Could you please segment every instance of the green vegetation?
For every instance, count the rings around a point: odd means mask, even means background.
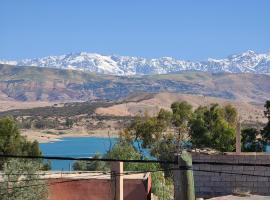
[[[100,101],[98,102],[81,102],[69,103],[65,103],[64,106],[57,107],[53,106],[40,107],[28,109],[21,109],[6,111],[4,112],[0,112],[0,116],[10,116],[17,117],[21,116],[42,117],[46,117],[44,118],[53,117],[63,117],[67,118],[78,115],[92,115],[97,108],[102,107],[108,107],[113,105],[116,103],[108,102],[104,101],[104,102]]]
[[[45,161],[45,163],[41,160],[32,161],[20,159],[21,160],[13,159],[0,159],[0,168],[3,172],[2,179],[3,177],[3,182],[0,183],[1,199],[6,200],[11,200],[24,199],[28,200],[37,199],[45,200],[48,196],[47,189],[45,183],[41,180],[35,180],[40,177],[36,173],[41,170],[50,170],[50,163]],[[41,156],[41,152],[37,141],[31,142],[27,141],[25,137],[21,136],[15,121],[11,118],[5,118],[0,119],[0,155],[20,155]],[[28,185],[39,185],[34,187],[28,187]],[[31,180],[29,181],[23,181],[25,180]]]
[[[124,163],[124,171],[156,171],[156,172],[151,173],[152,183],[153,183],[152,187],[152,191],[160,200],[164,195],[164,200],[169,200],[172,198],[173,190],[173,183],[172,179],[168,177],[166,178],[164,177],[163,172],[159,171],[162,168],[158,164],[140,163]],[[129,160],[134,159],[147,159],[132,145],[123,141],[119,141],[114,147],[103,156],[103,158],[120,159],[125,159]],[[73,170],[100,171],[109,171],[111,165],[108,163],[98,161],[90,162],[78,161],[73,164]],[[98,158],[102,157],[98,154],[93,157]]]
[[[241,131],[242,140],[241,138],[242,144],[241,150],[244,152],[260,152],[265,151],[265,146],[263,141],[260,137],[260,131],[255,128],[246,128]]]
[[[25,137],[21,136],[18,128],[15,122],[12,118],[4,118],[0,119],[0,154],[4,154],[23,155],[33,155],[40,156],[41,152],[37,141],[31,142],[27,141]],[[2,169],[5,161],[7,160],[5,159],[1,159],[0,162],[0,169]]]
[[[47,184],[44,180],[42,180],[40,176],[37,172],[38,172],[44,167],[40,162],[36,161],[23,160],[11,159],[4,164],[3,169],[3,173],[2,177],[3,179],[0,184],[1,200],[19,200],[17,199],[32,200],[36,199],[43,200],[49,200]]]
[[[73,128],[72,127],[74,123],[74,120],[70,118],[66,118],[65,122],[65,126],[69,128]]]
[[[138,140],[142,141],[142,147],[150,149],[151,155],[163,160],[172,160],[172,152],[176,152],[181,150],[183,146],[191,143],[193,148],[212,148],[221,151],[234,151],[236,126],[237,122],[237,111],[230,105],[225,106],[223,107],[216,104],[210,105],[211,106],[200,107],[193,111],[192,106],[186,102],[176,102],[171,105],[171,111],[166,111],[161,109],[157,116],[152,117],[146,116],[139,117],[125,130],[121,133],[122,139],[131,143]]]
[[[152,117],[146,114],[142,116],[138,116],[127,128],[120,133],[120,137],[118,143],[102,157],[117,159],[147,159],[143,153],[142,148],[148,148],[151,155],[160,160],[166,160],[170,161],[174,160],[174,153],[179,152],[191,143],[193,147],[208,147],[216,149],[220,151],[230,151],[234,150],[237,113],[235,109],[229,105],[223,107],[215,104],[205,107],[199,107],[194,112],[191,105],[184,101],[182,102],[176,102],[171,105],[171,111],[161,109],[157,115]],[[169,171],[165,170],[165,173],[161,172],[156,172],[152,173],[153,185],[153,193],[161,199],[164,195],[166,199],[170,199],[173,192],[172,175]],[[124,163],[124,171],[142,171],[167,169],[173,166],[152,164]],[[86,162],[75,162],[73,168],[77,170],[109,170],[109,165],[101,162],[91,162],[91,164]],[[95,156],[100,158],[100,155]]]
[[[161,109],[157,116],[151,117],[147,115],[138,117],[134,120],[132,124],[121,133],[122,140],[127,141],[132,144],[135,141],[142,141],[142,147],[150,149],[151,155],[162,160],[172,160],[172,152],[182,151],[181,150],[184,145],[192,144],[192,148],[209,148],[224,152],[235,151],[235,138],[238,121],[238,114],[236,109],[232,106],[230,104],[223,106],[216,104],[212,104],[208,106],[201,106],[193,111],[192,106],[185,102],[176,102],[171,105],[171,111],[168,111]],[[242,129],[242,150],[251,152],[253,151],[258,152],[266,150],[266,146],[270,144],[270,101],[265,102],[265,116],[269,121],[261,131],[253,127],[250,127]]]
[[[265,142],[266,140],[267,145],[268,144],[270,143],[270,101],[266,101],[265,106],[264,106],[266,110],[265,110],[264,114],[265,116],[268,120],[267,124],[266,125],[261,132],[262,137]]]
[[[242,149],[243,151],[252,152],[257,152],[266,151],[266,147],[270,144],[270,101],[266,101],[265,106],[264,104],[265,109],[264,114],[268,121],[265,126],[262,130],[260,130],[257,128],[251,128],[249,127],[242,130]]]
[[[197,108],[194,113],[194,117],[190,121],[190,133],[192,146],[196,148],[202,148],[206,147],[215,149],[223,152],[228,151],[233,151],[235,148],[235,137],[237,121],[237,113],[236,109],[229,105],[222,107],[216,104],[205,107],[207,106]]]

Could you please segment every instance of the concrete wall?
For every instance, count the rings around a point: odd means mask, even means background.
[[[244,191],[249,191],[254,194],[266,195],[270,195],[270,179],[267,177],[260,177],[241,175],[234,175],[219,173],[207,172],[195,171],[198,170],[204,170],[219,171],[248,174],[257,175],[270,176],[270,167],[252,166],[243,166],[213,165],[197,164],[193,165],[194,173],[195,184],[196,194],[197,197],[211,197],[229,194],[236,190]],[[255,165],[258,164],[270,164],[270,154],[264,153],[240,153],[242,154],[231,153],[214,155],[210,155],[193,153],[192,155],[193,161],[208,162],[215,162],[238,163],[251,163]]]

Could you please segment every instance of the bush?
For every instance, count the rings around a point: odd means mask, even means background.
[[[3,173],[2,177],[3,181],[1,181],[0,186],[0,190],[5,192],[1,194],[1,200],[15,200],[22,199],[21,196],[25,200],[32,200],[36,199],[43,200],[48,200],[48,194],[47,183],[41,179],[38,173],[43,167],[39,161],[20,160],[16,159],[12,159],[4,164],[3,169]],[[30,186],[35,185],[35,188]]]

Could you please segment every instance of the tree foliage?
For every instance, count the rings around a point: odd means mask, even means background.
[[[21,160],[15,159],[11,159],[4,164],[3,169],[2,181],[0,184],[1,196],[1,200],[16,200],[20,199],[29,200],[48,200],[48,190],[47,185],[45,181],[41,179],[40,175],[38,173],[43,167],[41,163],[37,161]]]
[[[217,104],[213,104],[209,106],[200,106],[194,112],[191,105],[184,101],[185,102],[176,102],[171,105],[171,111],[168,111],[161,109],[157,116],[151,117],[147,116],[139,117],[125,130],[121,133],[121,137],[125,140],[131,143],[138,140],[142,142],[142,147],[150,149],[151,155],[163,160],[173,160],[173,152],[179,151],[184,145],[191,144],[195,148],[204,148],[206,147],[215,149],[223,152],[226,151],[233,151],[235,148],[235,136],[237,121],[237,111],[232,105],[221,106]]]
[[[12,118],[6,117],[0,119],[0,154],[7,155],[11,154],[12,155],[25,155],[36,156],[40,156],[42,155],[41,151],[39,147],[39,143],[36,141],[31,142],[27,140],[26,139],[25,137],[21,136],[18,128],[15,122]],[[0,159],[0,169],[2,169],[4,164],[7,160],[8,159]],[[47,161],[47,163],[43,163],[44,164],[44,168],[42,169],[46,170],[50,169],[50,165]],[[40,160],[41,164],[43,162]]]
[[[235,138],[237,119],[237,113],[236,109],[229,105],[222,107],[217,104],[212,104],[214,105],[199,107],[195,110],[194,115],[190,122],[190,133],[192,145],[194,147],[202,148],[207,147],[215,149],[223,152],[226,151],[233,151],[235,148]]]
[[[151,173],[152,183],[153,183],[152,188],[152,192],[160,199],[164,196],[164,200],[170,200],[173,189],[173,184],[171,179],[169,178],[165,178],[164,173],[160,171],[161,167],[159,164],[151,163],[124,163],[124,171],[153,171],[157,170],[157,172],[155,172]],[[141,155],[141,154],[132,144],[124,142],[119,141],[119,142],[115,144],[113,148],[105,155],[105,158],[118,159],[134,160],[139,159],[148,159],[143,155]]]
[[[268,144],[269,144],[270,140],[270,102],[269,100],[267,101],[266,102],[264,106],[265,108],[264,114],[265,116],[268,120],[268,121],[265,127],[261,130],[261,134],[264,141]]]
[[[36,141],[33,142],[27,141],[25,137],[21,136],[18,128],[15,122],[12,118],[4,118],[0,119],[0,154],[4,154],[23,155],[33,155],[40,156],[41,152],[39,148],[38,142]],[[5,160],[1,159],[3,160],[0,160],[0,170],[3,166],[3,164]]]
[[[124,171],[132,171],[130,172],[139,171],[153,171],[157,170],[157,172],[151,173],[152,183],[153,183],[152,187],[152,191],[160,200],[164,195],[164,200],[168,200],[171,199],[173,192],[173,181],[169,178],[165,178],[163,172],[159,171],[161,169],[160,165],[153,163],[124,163]],[[113,148],[104,155],[103,158],[114,159],[124,159],[128,160],[137,159],[148,159],[143,155],[141,155],[139,151],[130,143],[119,140],[113,147]],[[80,161],[74,163],[73,168],[75,170],[105,171],[109,171],[110,167],[110,163],[106,163],[101,161],[91,162]],[[96,155],[95,158],[101,158],[101,155]]]
[[[242,140],[241,138],[242,146],[242,151],[245,152],[258,152],[265,151],[265,144],[263,140],[259,137],[260,135],[260,131],[254,128],[246,128],[241,131]]]
[[[185,135],[186,137],[189,133],[189,122],[191,119],[193,114],[192,107],[192,106],[185,101],[181,101],[183,102],[175,102],[171,105],[172,115],[171,122],[175,130],[176,135],[175,133],[176,150],[179,152],[182,147],[183,142],[185,139]]]
[[[256,128],[251,128],[249,127],[242,130],[242,151],[253,152],[257,152],[266,151],[266,147],[269,145],[270,139],[270,101],[266,101],[265,106],[264,104],[265,109],[264,114],[268,121],[265,126],[262,130],[260,130]]]

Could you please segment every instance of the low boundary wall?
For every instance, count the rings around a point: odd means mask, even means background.
[[[205,198],[218,196],[232,194],[234,191],[249,192],[253,194],[266,195],[270,195],[270,171],[270,167],[260,166],[255,166],[261,164],[270,164],[270,154],[266,153],[239,153],[211,154],[211,155],[200,153],[192,153],[193,162],[213,162],[232,163],[236,164],[243,163],[254,164],[254,166],[222,165],[197,164],[193,164],[196,195],[196,196]],[[238,173],[237,175],[233,174],[219,173],[220,172]],[[212,172],[195,171],[200,170],[210,171]],[[248,175],[240,175],[242,174],[250,174]],[[258,175],[256,176],[248,176],[250,175]],[[269,176],[269,177],[262,177],[264,176]]]

